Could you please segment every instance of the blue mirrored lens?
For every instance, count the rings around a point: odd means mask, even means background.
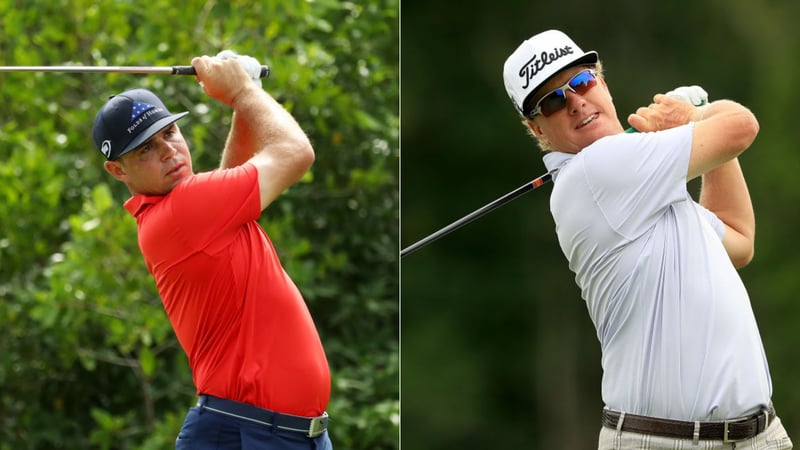
[[[578,74],[569,81],[569,87],[577,93],[582,94],[586,92],[590,88],[595,85],[596,81],[595,76],[590,72],[586,71]]]
[[[590,69],[577,74],[570,79],[567,84],[545,95],[537,104],[537,108],[535,108],[533,113],[542,113],[546,118],[566,106],[566,94],[565,87],[582,96],[591,88],[596,85],[596,78],[594,74]]]
[[[544,98],[540,101],[540,105],[541,111],[543,115],[548,116],[557,111],[565,106],[566,102],[566,92],[562,89],[557,89],[549,94]]]

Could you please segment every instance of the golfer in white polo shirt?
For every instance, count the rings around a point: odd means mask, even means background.
[[[748,295],[736,269],[749,263],[753,257],[755,221],[748,190],[737,157],[754,141],[760,126],[751,111],[734,101],[722,100],[706,104],[707,96],[700,86],[683,87],[664,95],[655,95],[653,103],[628,116],[628,123],[639,133],[627,133],[619,120],[596,52],[585,52],[561,31],[549,30],[525,40],[506,61],[504,68],[505,87],[525,125],[546,152],[544,161],[555,180],[550,202],[559,242],[585,300],[602,348],[602,397],[605,404],[599,442],[600,449],[708,448],[789,449],[793,446],[772,406],[768,364]],[[687,191],[687,181],[702,177],[702,189],[697,203]]]

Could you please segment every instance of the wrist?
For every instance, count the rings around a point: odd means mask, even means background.
[[[264,91],[251,82],[249,82],[242,85],[238,91],[232,96],[229,105],[234,109],[238,109],[236,108],[249,100],[247,99],[255,98],[257,94],[257,91]]]
[[[696,106],[692,112],[691,117],[691,121],[696,122],[702,121],[704,119],[706,111],[708,107],[708,104],[707,104],[700,106]]]

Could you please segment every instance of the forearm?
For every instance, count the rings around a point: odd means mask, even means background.
[[[699,203],[714,213],[726,226],[726,230],[723,243],[729,256],[736,267],[742,267],[751,261],[754,253],[755,227],[755,217],[749,193],[738,159],[735,158],[702,175],[702,185]]]
[[[753,239],[755,232],[755,219],[752,204],[747,186],[738,159],[735,158],[704,174],[702,178],[702,185],[700,197],[700,204],[712,211],[726,224],[744,236]]]
[[[310,147],[307,137],[295,120],[284,108],[267,93],[255,85],[247,87],[234,98],[231,104],[233,111],[232,124],[221,159],[221,168],[227,168],[239,166],[247,161],[259,152],[266,151],[271,152],[274,157],[282,159],[286,158],[291,159],[294,151]]]

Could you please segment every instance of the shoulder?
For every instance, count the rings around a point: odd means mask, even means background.
[[[629,161],[644,160],[651,158],[653,154],[660,153],[665,156],[670,154],[664,149],[671,149],[677,146],[684,146],[687,150],[691,147],[693,123],[684,125],[666,130],[654,132],[627,132],[601,138],[585,148],[579,154],[593,165],[600,161],[607,161],[614,164],[625,163]]]
[[[256,167],[250,162],[246,162],[238,166],[227,168],[217,168],[207,171],[198,173],[187,179],[195,183],[210,181],[218,181],[231,178],[252,176],[257,173]]]
[[[173,189],[167,196],[173,201],[184,201],[194,199],[201,201],[210,201],[221,196],[232,195],[237,192],[254,190],[257,186],[258,180],[258,171],[250,164],[243,165],[226,169],[216,169],[206,172],[202,172],[189,177]]]

